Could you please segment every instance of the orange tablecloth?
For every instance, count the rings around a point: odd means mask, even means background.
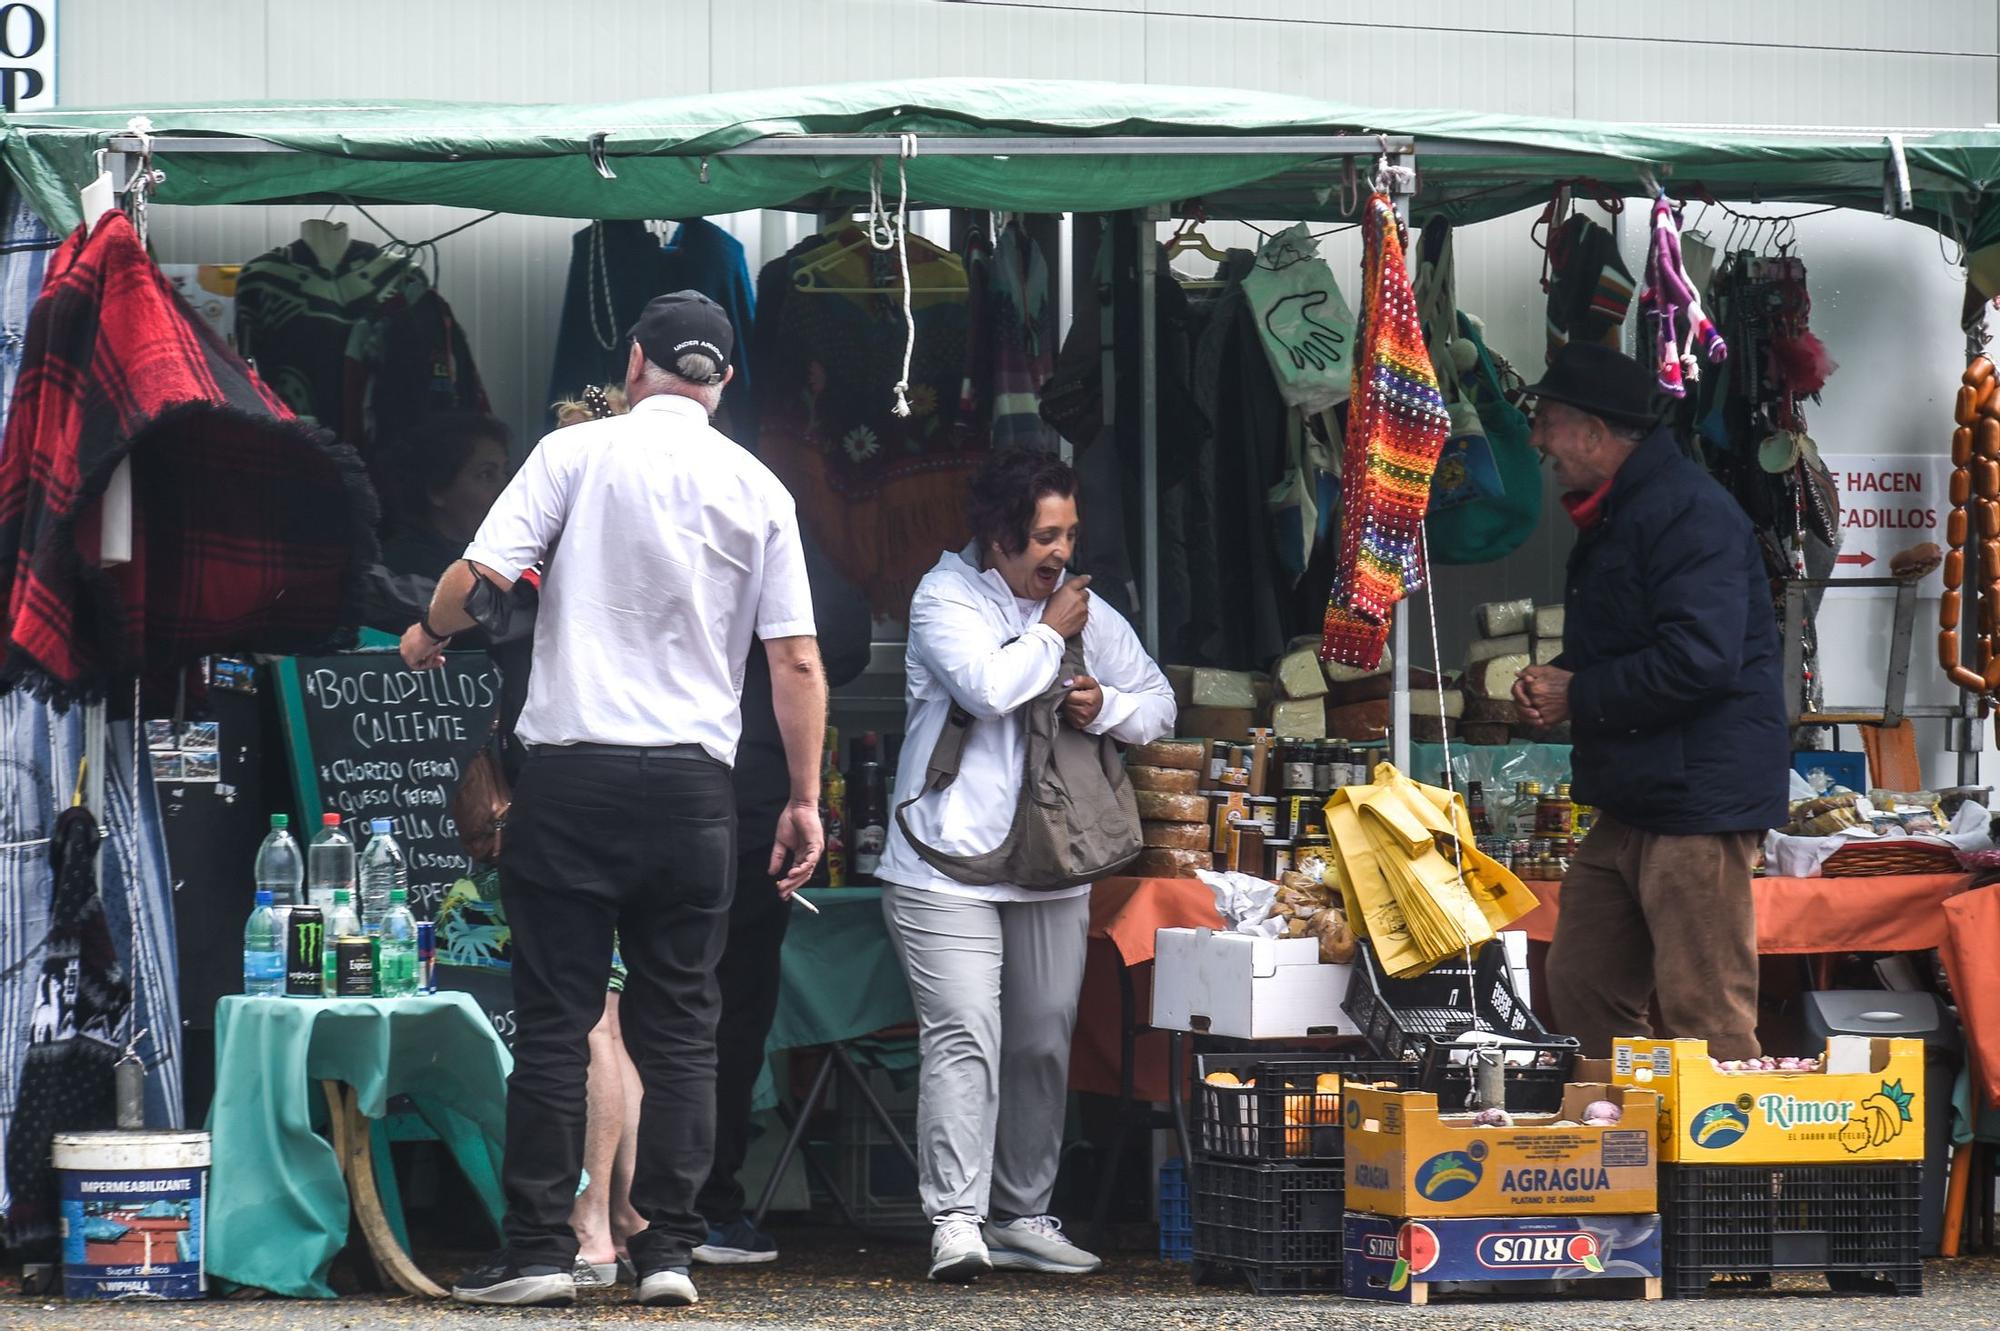
[[[1996,974],[2000,953],[2000,885],[1991,885],[1956,896],[1942,907],[1947,929],[1942,954],[1971,1051],[1974,1087],[1985,1105],[2000,1105],[2000,974]]]
[[[1196,879],[1114,878],[1094,884],[1091,895],[1089,948],[1071,1057],[1070,1086],[1074,1090],[1114,1096],[1120,1094],[1121,1036],[1120,971],[1129,970],[1134,991],[1136,1020],[1143,1026],[1149,1018],[1156,930],[1168,927],[1224,927],[1209,889]],[[1134,1086],[1138,1100],[1161,1101],[1168,1097],[1165,1033],[1146,1031],[1135,1043]]]
[[[1947,933],[1946,901],[1972,886],[1971,875],[1942,875],[1812,878],[1763,877],[1753,881],[1760,954],[1808,954],[1851,951],[1870,952],[1917,951],[1942,946]],[[1542,904],[1510,927],[1524,930],[1532,941],[1547,942],[1553,938],[1562,884],[1538,881],[1528,884]]]

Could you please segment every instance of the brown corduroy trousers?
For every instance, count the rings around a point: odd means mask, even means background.
[[[1643,832],[1603,816],[1580,847],[1563,882],[1557,926],[1548,959],[1548,985],[1559,1032],[1577,1037],[1584,1057],[1609,1057],[1615,1036],[1704,1038],[1714,1059],[1757,1057],[1758,961],[1751,879],[1759,836],[1753,833],[1666,835]],[[1651,1030],[1650,1005],[1657,992],[1664,1030]]]

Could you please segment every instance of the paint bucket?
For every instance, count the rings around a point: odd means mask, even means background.
[[[206,1295],[204,1244],[206,1194],[211,1151],[208,1132],[111,1131],[55,1135],[52,1158],[59,1175],[64,1293],[69,1299],[200,1298]]]

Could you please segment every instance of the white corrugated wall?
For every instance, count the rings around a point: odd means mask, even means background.
[[[1654,122],[1893,127],[1980,126],[2000,117],[2000,17],[1992,0],[1686,0],[1670,6],[1627,0],[1416,0],[1398,7],[1334,0],[632,0],[353,0],[338,6],[289,0],[65,0],[59,85],[68,104],[166,104],[246,98],[418,97],[515,101],[601,101],[832,81],[924,76],[1055,77],[1256,88],[1354,102]],[[1960,351],[1958,278],[1931,232],[1874,217],[1846,214],[1799,223],[1800,248],[1811,269],[1815,325],[1843,366],[1809,420],[1823,452],[1910,454],[1941,448]],[[475,353],[501,413],[523,431],[539,421],[573,222],[509,217],[488,222],[443,244],[443,288],[473,334]],[[1528,371],[1541,357],[1540,260],[1523,215],[1473,229],[1458,240],[1460,304],[1484,317],[1498,349]],[[165,259],[237,261],[292,236],[308,209],[159,209],[154,231]],[[1443,638],[1454,645],[1476,601],[1557,594],[1569,533],[1556,521],[1512,558],[1479,570],[1447,571],[1437,590]],[[1830,697],[1858,702],[1879,688],[1886,601],[1830,604],[1823,626]],[[470,217],[460,210],[392,207],[376,214],[403,239],[422,240]],[[1925,700],[1945,699],[1921,627],[1912,684]],[[757,260],[767,231],[753,214],[729,222]],[[1633,268],[1642,261],[1643,227],[1626,229]],[[1328,256],[1348,272],[1353,246],[1335,241]],[[1935,727],[1922,740],[1941,751]]]

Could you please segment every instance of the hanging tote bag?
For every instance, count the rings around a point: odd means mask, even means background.
[[[1109,736],[1093,736],[1064,723],[1059,712],[1067,693],[1060,681],[1086,673],[1079,639],[1070,639],[1056,683],[1026,705],[1023,777],[1012,824],[1000,846],[980,855],[953,855],[930,846],[915,836],[905,814],[925,794],[946,789],[956,779],[966,736],[974,719],[954,703],[930,757],[924,786],[896,810],[897,823],[922,861],[957,882],[977,886],[1005,884],[1038,891],[1052,891],[1082,885],[1118,872],[1142,852],[1142,839],[1136,799],[1116,743]]]
[[[1303,222],[1273,237],[1260,248],[1254,264],[1241,282],[1253,319],[1282,397],[1287,404],[1311,414],[1328,409],[1350,396],[1355,336],[1355,317]]]

